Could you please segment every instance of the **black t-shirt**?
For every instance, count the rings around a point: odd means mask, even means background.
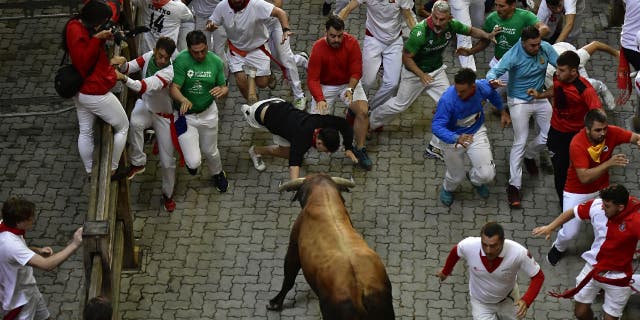
[[[272,103],[268,108],[264,117],[264,126],[272,133],[281,136],[290,142],[289,166],[301,166],[304,155],[312,145],[313,135],[315,128],[333,128],[337,130],[342,134],[345,150],[352,150],[353,131],[346,120],[343,118],[331,115],[310,114],[304,111],[296,109],[288,102],[282,102],[280,103]]]

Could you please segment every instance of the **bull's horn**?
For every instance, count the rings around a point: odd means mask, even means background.
[[[346,179],[341,177],[331,177],[331,178],[339,187],[346,188],[346,189],[355,187],[355,182],[352,176],[350,179]]]
[[[299,188],[302,184],[304,182],[305,178],[298,178],[289,181],[285,183],[280,183],[279,188],[279,192],[295,190]]]

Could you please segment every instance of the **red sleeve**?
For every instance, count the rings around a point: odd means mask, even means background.
[[[528,307],[532,304],[534,299],[536,298],[540,291],[545,278],[542,269],[535,275],[531,279],[531,281],[527,290],[521,299],[526,303]]]
[[[608,128],[608,132],[607,135],[609,135],[613,136],[615,140],[614,142],[614,146],[616,146],[620,144],[628,143],[630,142],[633,135],[631,131],[615,126],[610,125]]]
[[[315,101],[317,102],[325,100],[322,92],[321,81],[320,83],[322,60],[323,55],[322,45],[321,41],[327,41],[323,38],[319,39],[321,40],[316,41],[312,49],[311,54],[309,58],[307,72],[307,85],[312,96]]]
[[[589,110],[602,108],[602,103],[597,94],[597,93],[594,88],[590,85],[589,85],[582,95],[585,102],[585,103],[589,109]]]
[[[89,71],[96,63],[95,59],[99,56],[101,48],[103,44],[103,40],[94,37],[90,37],[88,32],[79,20],[73,20],[67,25],[66,32],[66,42],[73,64],[85,78]]]
[[[362,53],[358,42],[356,38],[350,35],[349,34],[348,50],[350,67],[349,68],[349,74],[350,78],[352,78],[360,80],[362,76]]]
[[[595,199],[593,199],[582,203],[577,206],[577,212],[573,213],[582,220],[590,220],[591,216],[590,215],[590,209],[592,205],[592,204]]]
[[[455,245],[451,250],[446,260],[445,265],[443,268],[442,273],[447,276],[450,275],[453,270],[454,267],[460,258],[457,253],[458,247],[457,249],[457,245]]]

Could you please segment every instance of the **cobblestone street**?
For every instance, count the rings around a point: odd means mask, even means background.
[[[120,299],[121,319],[320,319],[318,300],[300,273],[281,313],[267,311],[265,305],[279,291],[283,277],[283,264],[291,226],[301,208],[288,193],[278,194],[278,183],[288,178],[287,161],[265,157],[266,171],[256,172],[247,152],[250,145],[271,143],[271,135],[252,130],[239,112],[243,99],[232,80],[229,97],[220,104],[219,147],[230,184],[228,193],[220,194],[211,184],[207,175],[190,176],[185,168],[179,168],[174,198],[178,208],[170,215],[162,209],[158,158],[147,144],[149,159],[146,171],[131,182],[131,204],[135,217],[134,234],[144,252],[141,271],[123,273]],[[439,203],[438,192],[445,172],[444,163],[422,157],[430,135],[434,104],[428,96],[421,96],[412,107],[366,144],[374,165],[370,173],[354,166],[340,151],[332,156],[311,151],[304,164],[304,173],[326,172],[334,176],[353,177],[357,186],[344,195],[355,228],[381,257],[392,281],[395,312],[398,319],[470,319],[468,280],[462,260],[443,284],[433,275],[443,266],[450,248],[465,237],[479,235],[480,226],[491,219],[502,223],[509,238],[524,244],[543,268],[546,278],[543,289],[528,312],[528,319],[572,319],[573,302],[547,296],[546,291],[574,287],[575,277],[584,264],[578,255],[591,245],[591,226],[583,224],[584,234],[557,266],[551,267],[544,258],[552,242],[530,236],[532,228],[552,221],[560,212],[551,175],[523,176],[523,210],[510,210],[505,189],[509,174],[508,159],[513,136],[511,128],[500,129],[499,118],[487,112],[487,126],[493,149],[497,173],[489,199],[481,199],[467,181],[456,191],[454,204],[448,208]],[[53,76],[62,56],[60,34],[66,19],[56,17],[0,21],[0,198],[2,202],[11,195],[21,195],[36,203],[38,212],[34,230],[26,234],[29,243],[61,249],[84,221],[89,185],[77,149],[78,120],[74,109],[44,116],[25,113],[48,112],[74,107],[72,101],[59,99],[53,88]],[[34,272],[54,320],[79,319],[84,293],[83,255],[79,252],[53,272]],[[315,40],[323,35],[325,18],[320,15],[322,0],[284,1],[294,33],[293,51],[309,51]],[[605,29],[607,4],[588,0],[585,20],[576,48],[596,39],[612,45],[618,42],[620,29]],[[636,196],[640,196],[640,149],[626,145],[618,149],[632,160],[630,166],[611,169],[611,181],[624,184]],[[591,76],[605,81],[615,94],[617,60],[598,52],[586,67]],[[610,123],[628,128],[637,96],[629,102],[609,113]],[[360,7],[347,18],[347,31],[363,39],[365,10]],[[450,81],[460,64],[449,47],[444,54]],[[262,90],[261,97],[275,96],[291,100],[287,85],[280,83],[274,91]],[[480,78],[485,75],[492,48],[476,56]],[[526,291],[529,278],[520,277],[520,292]],[[65,6],[51,10],[64,13]],[[600,301],[593,308],[600,311]]]

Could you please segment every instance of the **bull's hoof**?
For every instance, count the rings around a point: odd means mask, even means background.
[[[267,310],[276,311],[281,311],[283,308],[283,304],[281,303],[279,303],[273,300],[270,300],[268,305],[266,306]]]

